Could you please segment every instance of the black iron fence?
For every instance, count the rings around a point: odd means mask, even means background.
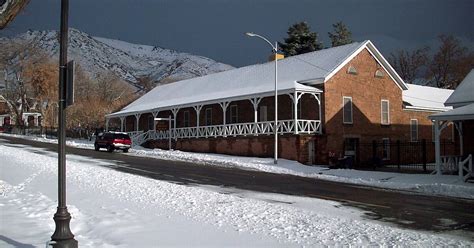
[[[361,143],[357,144],[356,166],[378,169],[377,168],[391,169],[400,171],[402,170],[406,171],[408,170],[428,172],[434,170],[435,154],[435,143],[430,140],[410,141],[405,141],[375,140],[368,143]],[[449,140],[440,140],[441,150],[441,155],[451,155],[455,154],[455,143]]]

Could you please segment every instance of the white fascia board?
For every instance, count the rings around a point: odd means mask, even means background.
[[[316,79],[301,80],[296,82],[304,85],[317,85],[322,84],[326,81],[325,80],[324,78],[314,78]]]
[[[341,69],[350,61],[364,49],[369,41],[366,41],[362,43],[358,49],[349,56],[340,64],[324,78],[324,82],[326,82],[331,78]]]
[[[389,75],[397,84],[402,90],[407,90],[408,88],[404,81],[393,68],[390,64],[378,50],[373,43],[369,40],[366,45],[369,51],[379,63]]]
[[[367,40],[352,54],[347,58],[335,69],[329,74],[325,77],[324,82],[326,82],[340,70],[346,65],[356,56],[365,48],[371,54],[387,73],[393,81],[395,81],[398,87],[402,90],[407,90],[408,88],[403,80],[378,50],[373,44],[370,40]]]
[[[405,106],[404,105],[403,110],[414,111],[431,112],[445,112],[450,110],[452,109],[442,108],[430,108],[426,107],[410,106]]]

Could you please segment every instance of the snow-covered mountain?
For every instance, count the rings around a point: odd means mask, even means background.
[[[68,60],[72,59],[79,63],[84,70],[94,77],[102,72],[109,70],[139,89],[140,87],[137,82],[140,77],[148,77],[157,82],[162,83],[175,81],[209,74],[234,68],[232,66],[220,63],[208,58],[175,51],[154,46],[133,44],[122,41],[91,36],[85,33],[75,29],[69,29],[69,35]],[[59,53],[58,31],[29,31],[12,38],[0,38],[0,43],[7,42],[25,41],[30,42],[32,46],[38,47],[48,54],[57,58]]]

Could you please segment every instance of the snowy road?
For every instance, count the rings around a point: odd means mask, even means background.
[[[119,172],[129,166],[122,161],[109,161],[84,156],[68,155],[68,205],[73,218],[71,226],[82,247],[144,247],[167,246],[245,246],[290,247],[324,245],[388,245],[421,246],[450,245],[465,246],[474,245],[469,233],[437,233],[409,230],[366,219],[363,211],[337,202],[304,197],[252,192],[231,187],[201,186],[193,184],[182,185]],[[25,245],[43,246],[55,227],[52,218],[56,205],[56,154],[47,149],[16,144],[0,139],[0,246],[5,247]],[[458,224],[451,219],[445,218],[439,221],[449,225]],[[278,185],[280,181],[274,181],[274,185]]]

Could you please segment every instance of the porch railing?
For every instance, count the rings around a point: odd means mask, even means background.
[[[173,138],[205,138],[212,137],[243,136],[247,136],[251,135],[255,136],[273,134],[274,132],[274,121],[266,121],[264,122],[240,123],[221,125],[207,126],[193,127],[177,128],[173,130]],[[295,124],[294,120],[282,120],[278,122],[277,129],[278,133],[282,134],[293,133],[301,133],[312,134],[321,133],[321,125],[319,120],[297,120],[297,132],[295,129]],[[156,139],[163,138],[167,138],[167,134],[160,133],[156,135]]]
[[[467,181],[470,177],[474,177],[473,165],[472,160],[472,154],[469,154],[469,155],[465,160],[461,161],[459,161],[459,175],[463,181]],[[467,172],[465,176],[464,174],[465,170]],[[467,167],[466,165],[467,163]]]
[[[225,137],[269,135],[274,133],[274,121],[266,121],[264,122],[240,123],[220,125],[193,127],[188,127],[172,129],[172,138],[176,139],[189,138],[206,138]],[[296,126],[294,120],[282,120],[278,122],[277,129],[278,133],[283,134],[293,133],[294,134],[322,134],[321,123],[319,120],[297,120],[297,124]],[[169,130],[158,131],[150,130],[149,131],[140,133],[134,132],[130,133],[133,145],[140,145],[149,140],[162,140],[169,139]]]

